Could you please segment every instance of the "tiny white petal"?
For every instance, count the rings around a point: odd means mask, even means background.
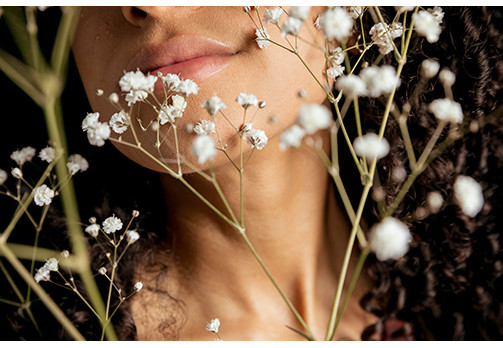
[[[412,239],[412,237],[407,226],[399,220],[393,217],[388,217],[379,223],[373,226],[370,232],[369,240],[371,249],[375,252],[377,258],[381,261],[392,259],[397,260],[406,254],[409,248],[409,244]]]
[[[467,176],[459,175],[454,184],[454,189],[455,197],[463,212],[470,217],[474,217],[482,210],[484,203],[484,198],[482,188],[479,183],[472,178]]]

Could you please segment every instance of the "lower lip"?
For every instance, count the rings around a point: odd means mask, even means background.
[[[204,57],[200,57],[188,60],[163,67],[151,72],[150,74],[155,76],[159,72],[165,75],[169,73],[179,75],[183,79],[190,79],[197,82],[205,79],[215,74],[226,67],[229,63],[231,56],[206,56]]]

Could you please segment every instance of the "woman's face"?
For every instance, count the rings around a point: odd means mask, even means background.
[[[240,92],[256,95],[259,101],[264,100],[267,104],[265,109],[259,110],[253,121],[253,128],[265,130],[271,142],[262,151],[278,151],[278,134],[295,121],[298,108],[305,102],[321,103],[324,99],[324,92],[295,55],[273,44],[261,50],[255,41],[255,26],[241,7],[83,7],[73,45],[73,51],[82,80],[93,111],[100,112],[100,121],[107,121],[116,110],[106,98],[112,92],[119,93],[123,108],[129,110],[117,83],[124,72],[139,69],[146,73],[168,65],[162,70],[180,73],[180,77],[193,79],[200,87],[199,93],[188,98],[188,104],[183,116],[177,123],[181,154],[193,163],[197,163],[189,151],[195,135],[184,132],[184,125],[209,118],[207,111],[200,106],[208,98],[217,94],[228,107],[223,111],[237,128],[243,123],[243,108],[235,101]],[[298,52],[321,82],[324,59],[322,51],[298,39]],[[120,151],[141,165],[153,169],[162,171],[153,161],[139,151],[124,145],[116,145]],[[301,37],[313,42],[313,35],[322,43],[321,36],[312,24],[320,9],[312,9],[311,14],[300,33]],[[172,137],[173,131],[161,125],[161,140],[164,132],[168,139],[161,147],[162,157],[170,159],[176,158]],[[223,142],[228,143],[235,133],[222,116],[217,114],[215,121]],[[146,148],[152,143],[153,133],[139,131],[140,127],[135,116],[132,123],[138,131],[142,145]],[[281,37],[280,30],[272,24],[265,26],[272,40],[288,46],[287,41]],[[142,104],[140,117],[144,126],[158,116],[149,108]],[[231,158],[237,158],[239,154],[238,142],[235,137],[228,149]],[[214,167],[228,162],[224,154],[219,153],[213,162]],[[121,138],[126,141],[134,142],[129,130]],[[300,89],[307,91],[307,97],[302,100],[297,96]],[[248,122],[256,109],[252,108],[247,111]],[[257,11],[252,10],[250,14],[258,24]],[[95,95],[98,89],[104,90],[105,97]],[[274,115],[279,122],[273,123],[268,120]],[[164,94],[160,88],[158,97],[162,98]],[[262,6],[259,10],[261,15],[265,10]],[[289,36],[290,42],[294,43],[293,37]],[[175,67],[169,64],[180,62]],[[152,145],[150,152],[154,153]]]

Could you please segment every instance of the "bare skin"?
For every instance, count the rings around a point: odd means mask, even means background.
[[[216,91],[229,107],[228,113],[237,124],[243,111],[231,102],[241,90],[245,90],[267,100],[267,115],[279,115],[282,123],[274,125],[267,123],[267,117],[258,118],[256,128],[264,129],[270,138],[269,143],[263,150],[255,151],[246,169],[244,181],[244,216],[247,235],[273,275],[318,339],[324,337],[350,227],[343,211],[335,202],[335,196],[326,171],[314,152],[304,145],[300,150],[279,151],[279,133],[295,121],[297,110],[304,102],[323,102],[325,94],[293,56],[275,46],[261,52],[252,40],[254,28],[239,8],[211,9],[181,9],[178,13],[172,8],[140,8],[147,15],[138,17],[132,8],[84,9],[74,45],[74,52],[93,109],[105,114],[113,112],[105,102],[94,96],[94,89],[116,90],[114,83],[121,75],[125,64],[143,40],[157,40],[167,32],[174,32],[183,21],[191,32],[206,33],[207,29],[199,23],[216,21],[223,24],[212,32],[220,40],[228,40],[240,50],[235,63],[200,83],[200,92],[186,112],[189,122],[207,117],[198,106]],[[184,340],[210,340],[217,337],[203,328],[213,318],[218,317],[222,324],[220,334],[224,340],[294,340],[303,338],[284,325],[301,328],[248,249],[239,234],[178,182],[166,174],[161,174],[167,205],[169,241],[165,245],[166,252],[155,254],[156,261],[169,267],[167,272],[138,265],[136,275],[146,286],[132,301],[131,308],[139,340],[179,339]],[[362,277],[335,337],[358,340],[362,331],[374,318],[359,307],[358,301],[372,284]],[[223,155],[218,155],[213,164],[219,182],[234,212],[239,216],[239,174]],[[225,208],[212,185],[195,174],[189,174],[186,179],[201,193],[224,212]],[[322,56],[308,45],[301,44],[299,50],[305,53],[306,61],[321,78],[322,59],[314,57]],[[118,149],[143,166],[156,169],[144,156],[123,147]],[[96,41],[92,30],[108,35],[106,45]],[[301,87],[307,91],[308,99],[303,101],[294,97]],[[181,152],[187,155],[191,139],[185,135]],[[328,145],[328,133],[319,131],[318,136]],[[232,159],[238,156],[239,146],[229,149]],[[269,31],[274,39],[281,42],[281,38],[272,27]],[[83,54],[91,48],[97,57],[90,58]],[[115,54],[119,61],[114,64],[99,63],[109,61]],[[224,127],[224,122],[217,120],[217,126]],[[232,136],[230,130],[223,138]],[[350,270],[356,265],[353,259]]]

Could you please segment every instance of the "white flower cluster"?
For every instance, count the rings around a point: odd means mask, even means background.
[[[129,126],[129,115],[125,112],[122,109],[120,112],[113,114],[109,121],[109,125],[115,133],[120,134],[124,133],[127,129]]]
[[[294,36],[299,34],[300,30],[308,16],[310,11],[310,6],[293,6],[289,8],[288,18],[284,22],[281,28],[282,36],[285,37],[288,35],[294,35]]]
[[[39,158],[44,161],[48,163],[50,163],[54,160],[56,153],[55,149],[53,147],[47,146],[46,148],[42,149],[39,153]]]
[[[58,260],[55,258],[50,258],[45,262],[44,266],[37,270],[37,272],[34,277],[35,281],[38,283],[41,281],[49,281],[50,279],[50,272],[52,271],[57,272],[58,270]]]
[[[36,205],[41,206],[48,205],[52,202],[52,198],[55,196],[55,192],[51,189],[45,184],[42,185],[34,189],[34,201]]]
[[[271,38],[270,37],[265,28],[261,29],[256,29],[255,34],[256,35],[256,39],[255,39],[259,48],[262,49],[263,49],[269,46],[271,42],[267,41]]]
[[[359,18],[363,13],[364,11],[364,7],[362,6],[344,6],[345,9],[352,18],[355,19]]]
[[[330,62],[330,67],[327,69],[326,73],[329,78],[336,78],[342,75],[345,69],[343,65],[345,57],[345,53],[343,52],[341,47],[336,47],[338,48],[332,49],[330,51],[330,55],[328,58],[329,64]]]
[[[400,80],[396,75],[396,71],[394,67],[388,65],[384,65],[379,67],[368,67],[362,70],[358,76],[354,75],[344,76],[340,77],[337,81],[335,87],[340,90],[348,97],[354,98],[352,97],[366,96],[374,98],[391,93],[393,89],[400,86]]]
[[[263,130],[255,129],[251,128],[253,129],[248,130],[245,135],[245,138],[249,146],[258,150],[262,149],[266,146],[268,142],[268,138]]]
[[[193,130],[198,135],[210,135],[211,133],[215,133],[215,127],[216,127],[214,122],[207,120],[202,120],[196,124]]]
[[[131,71],[124,74],[119,81],[119,86],[123,92],[128,92],[125,98],[126,101],[128,101],[128,107],[136,103],[136,102],[144,100],[148,97],[149,93],[153,92],[155,84],[157,80],[157,76],[148,75],[144,75],[141,71]]]
[[[372,227],[369,238],[370,246],[376,255],[377,259],[381,261],[392,259],[397,260],[406,254],[408,250],[410,241],[412,240],[412,237],[407,226],[399,220],[393,217],[388,217]]]
[[[460,104],[444,97],[443,99],[437,99],[431,102],[428,107],[428,110],[435,115],[436,118],[442,121],[450,122],[455,123],[461,123],[463,119],[463,112]]]
[[[322,30],[324,34],[327,39],[331,40],[335,39],[340,42],[345,42],[350,35],[353,28],[354,21],[347,11],[340,7],[334,7],[329,9],[320,16],[317,21],[318,25],[317,26]]]
[[[381,54],[385,55],[393,51],[393,46],[391,39],[397,38],[401,36],[403,32],[403,27],[400,22],[396,22],[391,25],[391,28],[388,24],[379,22],[372,27],[370,31],[371,38],[377,45]]]
[[[240,93],[237,98],[236,101],[245,109],[252,106],[257,106],[258,104],[258,100],[256,96],[251,94]]]
[[[467,176],[460,175],[456,179],[454,186],[454,191],[456,200],[464,213],[470,217],[474,217],[482,210],[484,203],[484,198],[482,188],[479,183],[472,178]]]
[[[110,217],[109,217],[103,221],[102,226],[103,227],[103,231],[108,234],[113,233],[121,229],[123,226],[122,220],[114,215]]]
[[[74,154],[68,157],[67,167],[70,173],[73,175],[80,171],[80,172],[84,172],[85,171],[89,168],[89,164],[87,160],[79,154]]]
[[[163,125],[167,123],[167,122],[174,123],[177,118],[181,118],[185,109],[187,105],[186,99],[179,95],[171,95],[171,104],[163,106],[158,115],[159,124]]]
[[[212,117],[216,115],[219,111],[226,108],[226,106],[221,99],[217,96],[214,96],[209,98],[200,106],[203,108],[207,110],[207,111]]]
[[[278,7],[275,8],[266,10],[263,15],[263,20],[266,25],[271,23],[274,24],[279,24],[280,18],[284,13],[282,9]]]
[[[89,141],[91,145],[99,146],[103,146],[105,142],[109,137],[111,132],[108,123],[99,122],[99,116],[100,116],[98,112],[94,113],[88,113],[84,119],[82,123],[82,130],[87,132],[87,136]]]
[[[22,150],[17,150],[12,153],[10,157],[13,160],[17,163],[20,168],[23,164],[32,160],[36,153],[36,150],[32,147],[28,146],[21,149]]]
[[[418,13],[413,14],[414,26],[417,33],[422,36],[425,36],[428,42],[433,43],[438,41],[441,31],[442,30],[440,26],[442,22],[444,14],[440,7],[435,7],[427,11],[422,10],[417,12]]]
[[[199,90],[199,86],[193,81],[189,79],[180,79],[178,75],[169,73],[164,76],[161,76],[160,78],[164,86],[171,92],[180,93],[186,98],[193,94],[197,94]]]
[[[369,161],[376,159],[380,159],[384,157],[388,154],[390,149],[389,144],[386,139],[380,137],[376,134],[372,133],[368,133],[364,135],[356,138],[353,144],[354,149],[357,155],[361,157],[365,157]]]

